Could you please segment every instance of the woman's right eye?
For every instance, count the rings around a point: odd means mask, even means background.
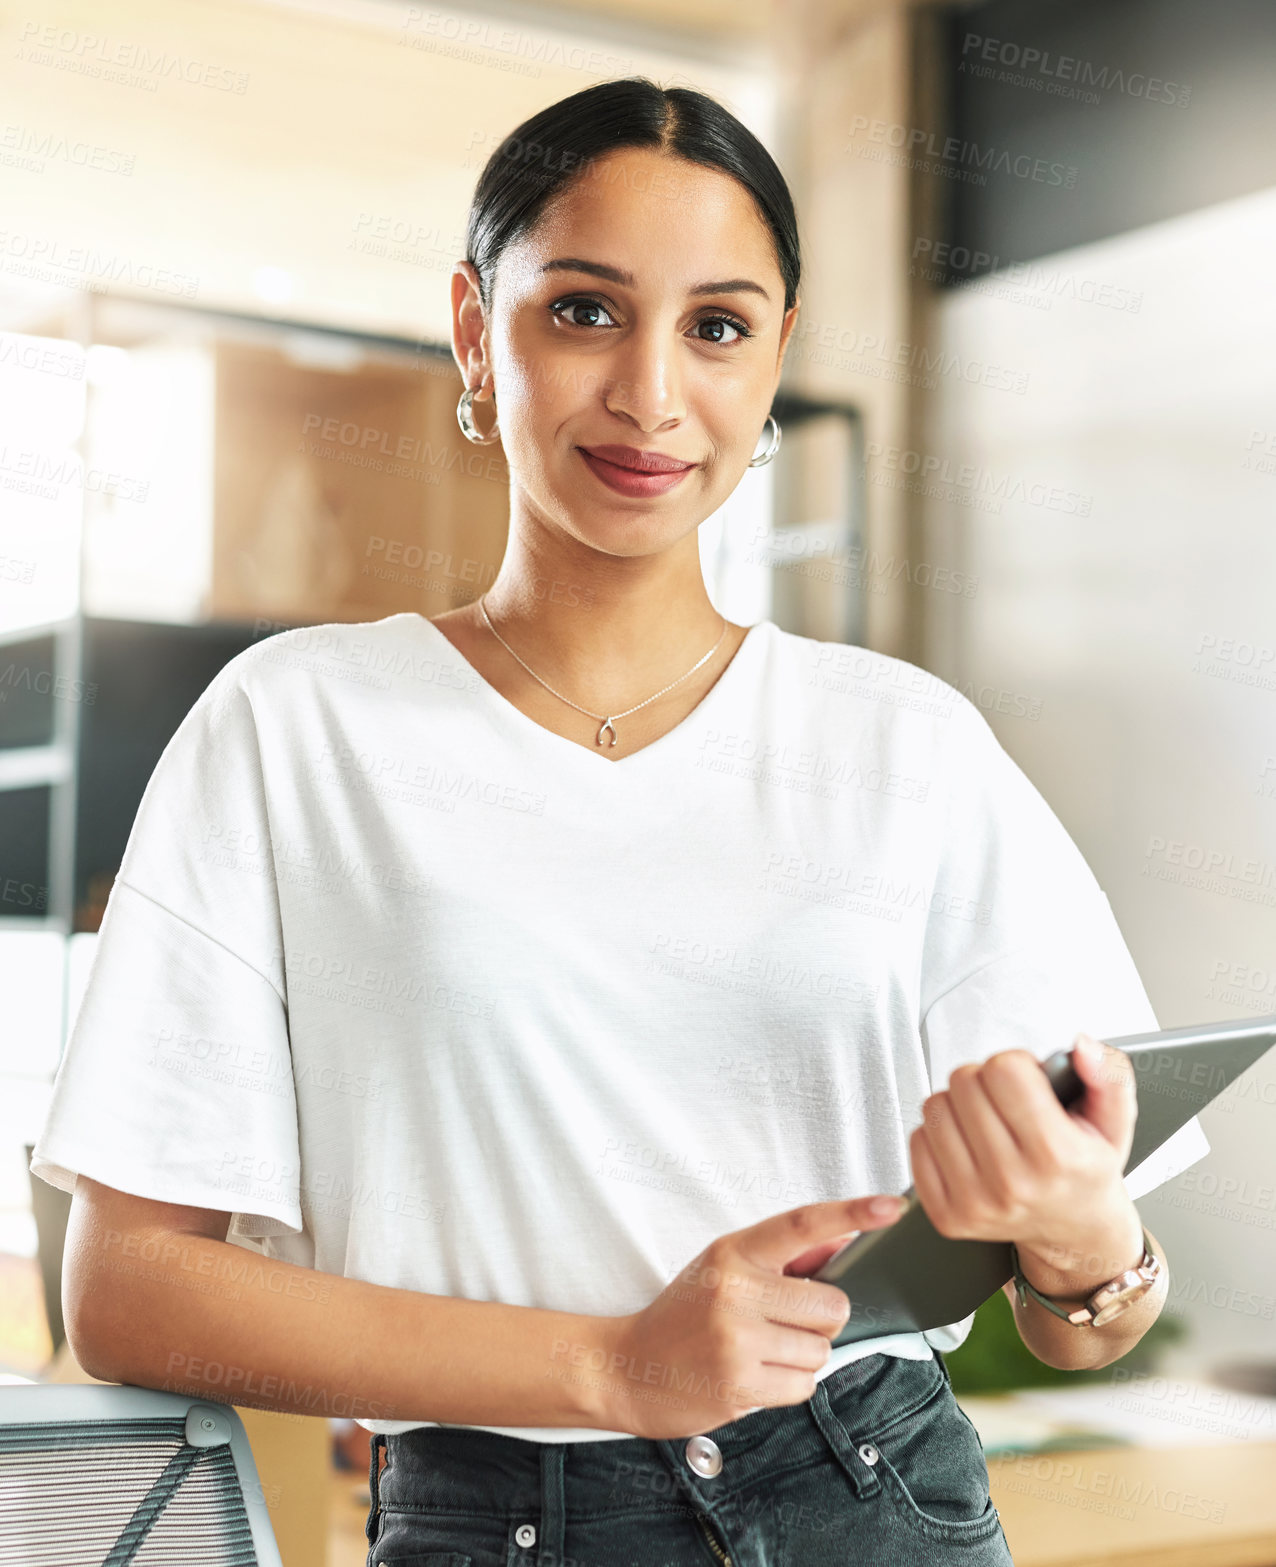
[[[550,307],[554,314],[565,318],[568,312],[579,309],[592,310],[609,316],[605,306],[598,300],[586,297],[578,297],[558,301]],[[582,322],[571,318],[568,324],[578,326],[590,326],[602,324],[596,321]]]

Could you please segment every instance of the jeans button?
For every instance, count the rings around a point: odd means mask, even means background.
[[[879,1455],[878,1451],[875,1446],[869,1443],[865,1443],[860,1445],[857,1451],[863,1462],[867,1465],[874,1465],[878,1461]]]
[[[721,1472],[723,1465],[721,1451],[715,1442],[707,1436],[697,1435],[689,1439],[684,1450],[686,1459],[690,1467],[699,1474],[705,1477],[714,1477]]]
[[[522,1547],[529,1547],[535,1544],[536,1538],[536,1528],[529,1524],[522,1524],[515,1530],[515,1539],[517,1544]]]

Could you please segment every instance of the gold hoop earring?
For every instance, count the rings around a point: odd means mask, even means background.
[[[474,444],[490,444],[499,438],[498,417],[494,422],[488,434],[482,435],[474,421],[472,410],[475,390],[468,387],[463,393],[457,405],[457,416],[459,425],[466,438]]]
[[[769,443],[764,452],[750,459],[748,466],[754,468],[765,465],[773,459],[779,447],[781,438],[781,428],[772,414],[768,412],[767,419],[773,427],[773,433]]]

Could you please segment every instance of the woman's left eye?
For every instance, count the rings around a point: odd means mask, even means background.
[[[729,340],[721,338],[705,339],[726,346],[733,342],[739,341],[751,335],[743,323],[726,316],[713,316],[702,319],[697,325],[698,327],[709,326],[725,326],[736,332],[736,338]]]

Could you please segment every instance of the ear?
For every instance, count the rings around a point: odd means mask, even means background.
[[[466,385],[475,388],[476,394],[489,370],[487,329],[482,307],[477,269],[468,260],[455,262],[451,282],[452,326],[452,348],[454,357]]]
[[[801,304],[800,296],[785,314],[782,323],[777,356],[777,364],[775,388],[778,389],[782,371],[784,355],[794,327]]]

